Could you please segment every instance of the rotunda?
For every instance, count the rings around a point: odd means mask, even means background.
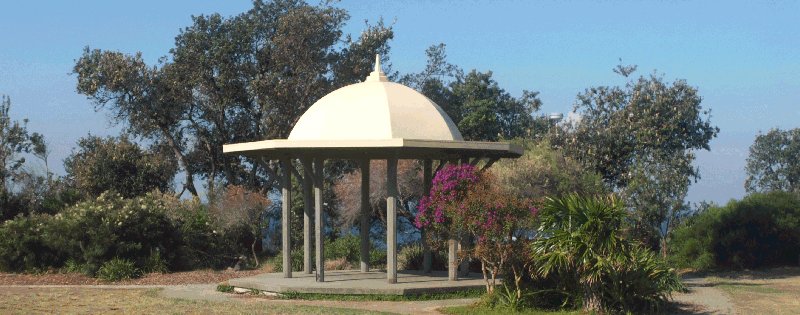
[[[282,192],[282,245],[284,277],[292,277],[290,254],[291,245],[289,211],[291,207],[291,176],[296,176],[303,184],[304,216],[304,272],[309,274],[316,270],[318,282],[324,282],[323,228],[325,220],[322,209],[323,167],[326,159],[349,159],[358,161],[362,175],[361,187],[362,215],[360,222],[361,240],[361,272],[369,271],[369,228],[368,205],[370,160],[383,159],[387,160],[387,241],[387,282],[397,283],[397,159],[422,159],[424,192],[430,190],[432,173],[449,163],[466,163],[487,168],[500,158],[517,158],[523,154],[522,148],[513,144],[498,142],[465,141],[451,118],[435,103],[420,93],[406,86],[389,81],[380,66],[380,57],[376,56],[375,70],[362,82],[346,86],[329,93],[311,106],[298,120],[287,139],[276,139],[223,145],[223,153],[245,155],[263,161],[280,161],[281,174],[275,174],[279,179]],[[452,281],[457,279],[455,260],[457,240],[449,240],[449,276]],[[313,245],[317,262],[312,266],[311,255]],[[430,256],[426,254],[426,269],[430,269]],[[311,244],[313,225],[315,244]]]

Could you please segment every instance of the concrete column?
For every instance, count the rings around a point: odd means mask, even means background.
[[[469,256],[465,256],[462,260],[459,266],[459,276],[467,276],[469,273],[469,266],[471,258]],[[459,243],[459,252],[464,253],[468,250],[471,245],[471,238],[468,236],[463,236]]]
[[[387,160],[387,182],[386,180],[387,190],[387,279],[388,283],[397,283],[397,225],[396,213],[398,189],[397,186],[397,158],[391,158]]]
[[[458,281],[458,274],[457,270],[458,266],[457,259],[457,240],[452,236],[448,241],[448,276],[450,281]]]
[[[369,260],[370,242],[369,238],[370,228],[370,206],[369,202],[370,182],[370,159],[359,161],[361,173],[361,183],[360,224],[360,236],[361,240],[360,253],[360,266],[361,272],[369,272]]]
[[[423,250],[423,273],[430,273],[432,268],[432,256],[430,246],[428,242],[426,232],[424,228],[420,231],[421,233],[422,242]],[[423,161],[423,181],[422,185],[423,189],[423,194],[428,195],[430,191],[432,184],[432,160],[427,159]]]
[[[283,274],[284,278],[292,278],[291,253],[291,240],[290,236],[291,226],[291,166],[292,168],[291,161],[287,159],[282,159],[280,162],[282,170],[281,185],[282,194],[281,198],[282,204],[282,252]]]
[[[313,273],[312,250],[312,222],[314,207],[313,184],[313,167],[311,159],[303,159],[302,162],[304,171],[302,188],[303,188],[304,215],[303,226],[303,242],[304,264],[304,273],[309,274]]]
[[[323,178],[324,159],[316,159],[314,163],[314,192],[315,214],[315,228],[316,254],[317,282],[324,282],[324,237],[323,232],[324,226],[323,199],[323,187],[324,183]]]

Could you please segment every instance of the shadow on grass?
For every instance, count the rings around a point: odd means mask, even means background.
[[[686,315],[706,315],[715,314],[712,312],[706,311],[699,307],[695,305],[687,303],[677,302],[672,302],[666,306],[663,313],[665,314]]]
[[[767,269],[751,270],[727,271],[724,270],[698,271],[687,272],[681,275],[684,279],[703,278],[711,276],[722,278],[737,279],[762,279],[766,280],[775,279],[782,279],[796,277],[800,277],[800,267],[776,267]]]

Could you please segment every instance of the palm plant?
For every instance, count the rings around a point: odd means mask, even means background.
[[[623,203],[613,195],[605,196],[585,197],[574,194],[561,198],[547,198],[539,214],[540,225],[538,231],[539,235],[533,243],[534,274],[545,278],[554,274],[563,279],[572,279],[578,282],[582,296],[583,308],[588,311],[608,310],[613,311],[630,311],[635,310],[652,311],[664,302],[671,291],[682,289],[680,281],[674,271],[666,266],[651,252],[641,248],[625,237],[624,228],[626,213]]]
[[[625,213],[622,203],[612,195],[607,197],[584,197],[573,194],[563,198],[547,198],[540,214],[539,238],[534,241],[533,251],[537,274],[546,277],[553,273],[571,273],[580,283],[583,293],[584,310],[598,310],[601,306],[601,295],[600,282],[606,270],[611,266],[625,260],[625,255],[628,245],[622,234],[622,229]]]

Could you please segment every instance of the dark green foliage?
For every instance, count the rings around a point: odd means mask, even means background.
[[[422,244],[414,243],[403,246],[397,255],[398,270],[423,270],[423,265],[424,253]],[[446,270],[447,264],[447,257],[445,252],[432,250],[431,255],[431,270]]]
[[[65,159],[65,168],[69,178],[73,181],[76,188],[91,197],[95,197],[106,191],[114,191],[126,198],[130,198],[141,195],[154,190],[165,192],[172,190],[172,183],[177,169],[175,162],[166,155],[156,151],[145,150],[124,136],[118,138],[112,137],[102,138],[94,136],[88,136],[78,140],[78,150]]]
[[[135,265],[132,261],[126,259],[114,258],[102,264],[97,273],[98,278],[108,281],[118,281],[128,279],[137,278],[142,275],[141,271]]]
[[[52,233],[53,222],[52,217],[45,215],[33,215],[29,217],[20,217],[0,223],[0,271],[12,272],[29,271],[40,271],[52,266],[61,264],[64,260],[64,253],[54,246],[52,240],[60,235]]]
[[[725,269],[759,268],[786,265],[796,265],[800,256],[800,198],[795,194],[783,192],[754,193],[739,201],[732,201],[723,207],[712,207],[694,217],[676,231],[674,241],[672,259],[681,266],[702,269],[720,268]]]
[[[326,240],[324,247],[326,260],[332,259],[345,258],[348,262],[355,263],[360,262],[360,237],[356,235],[351,234],[343,236],[337,238],[333,241]]]

